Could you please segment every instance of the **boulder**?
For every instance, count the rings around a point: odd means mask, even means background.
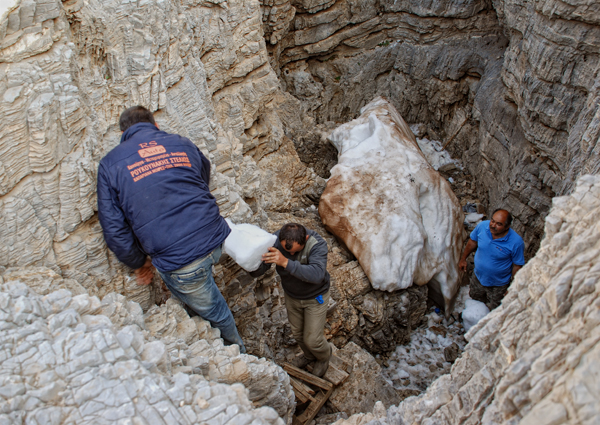
[[[373,356],[351,341],[343,349],[335,351],[335,355],[350,365],[348,370],[349,376],[345,382],[334,389],[329,401],[338,411],[350,414],[356,414],[362,412],[371,412],[378,401],[388,406],[398,403],[400,398],[394,387],[384,379],[381,373],[381,368]]]
[[[356,257],[375,289],[390,291],[407,288],[413,284],[423,285],[432,280],[440,286],[447,307],[457,291],[459,278],[458,263],[463,241],[463,215],[460,205],[449,184],[427,162],[408,126],[392,105],[385,99],[378,97],[362,109],[360,117],[339,127],[329,137],[338,150],[338,163],[331,171],[331,176],[319,203],[319,212],[325,227],[343,241]]]

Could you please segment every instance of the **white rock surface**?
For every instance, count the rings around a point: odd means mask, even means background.
[[[358,259],[374,288],[389,291],[406,288],[414,284],[423,285],[433,280],[440,285],[447,305],[456,293],[459,276],[457,265],[463,240],[463,214],[459,204],[449,185],[428,163],[418,146],[411,130],[391,104],[382,98],[377,98],[361,110],[361,117],[339,127],[329,137],[338,150],[339,161],[332,171],[319,205],[319,212],[325,226],[343,241]]]
[[[223,247],[223,252],[227,254],[241,267],[247,271],[255,271],[262,264],[262,254],[268,251],[268,248],[273,246],[277,238],[276,236],[267,232],[256,226],[247,223],[235,224],[227,218],[226,220],[231,230],[231,232],[224,242]]]
[[[108,317],[101,314],[103,310],[111,310],[113,319],[118,317],[139,316],[130,323],[139,322],[142,310],[128,304],[119,310],[125,314],[116,314],[116,305],[125,299],[113,296],[101,303],[98,298],[85,295],[72,296],[68,290],[59,290],[42,297],[20,282],[0,283],[0,424],[26,423],[63,424],[167,423],[176,424],[206,423],[211,425],[284,424],[275,410],[269,407],[255,408],[245,387],[239,383],[225,384],[207,380],[205,376],[180,370],[172,374],[169,347],[159,340],[154,339],[136,324],[122,327],[114,324]],[[220,367],[223,362],[218,354],[229,350],[229,358],[235,362],[236,354],[221,344],[213,344],[214,362]],[[237,363],[244,363],[237,352]]]
[[[0,200],[0,267],[46,267],[76,282],[99,299],[111,292],[120,292],[148,309],[156,300],[161,284],[139,288],[130,277],[131,271],[119,264],[105,245],[97,219],[95,186],[98,161],[119,142],[118,117],[127,106],[145,104],[153,113],[162,130],[187,136],[207,155],[213,165],[210,188],[223,215],[237,222],[258,222],[266,220],[266,211],[290,210],[292,206],[312,205],[325,183],[300,162],[285,134],[273,100],[280,93],[276,74],[270,66],[262,31],[262,15],[258,1],[214,2],[155,0],[138,2],[94,0],[82,1],[27,0],[19,2],[0,18]]]

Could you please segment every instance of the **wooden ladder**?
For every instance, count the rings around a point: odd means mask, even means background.
[[[290,375],[290,381],[299,404],[310,403],[303,413],[298,416],[294,415],[292,425],[307,425],[312,421],[319,411],[324,405],[336,387],[342,384],[349,376],[347,372],[348,366],[344,361],[332,354],[330,361],[329,367],[322,379],[308,372],[287,363],[284,363],[283,369]]]

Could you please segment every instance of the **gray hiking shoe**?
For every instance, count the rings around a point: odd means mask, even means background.
[[[322,377],[326,373],[329,366],[329,361],[333,351],[330,343],[330,355],[326,360],[322,360],[315,362],[313,369],[312,374],[318,377]]]
[[[310,363],[314,362],[316,360],[314,359],[309,359],[304,356],[305,355],[301,355],[297,357],[291,362],[293,366],[303,369]]]

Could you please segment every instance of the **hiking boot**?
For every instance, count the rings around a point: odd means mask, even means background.
[[[332,354],[332,348],[330,343],[330,353],[329,357],[325,360],[320,360],[316,362],[315,363],[313,369],[312,374],[318,377],[322,377],[327,372],[329,365],[329,361]]]
[[[316,360],[314,359],[309,359],[303,355],[301,355],[297,357],[291,362],[292,365],[301,369],[305,369],[307,365],[312,362]]]
[[[328,359],[316,362],[313,368],[312,374],[318,377],[322,377],[326,372],[329,366],[329,357]]]

